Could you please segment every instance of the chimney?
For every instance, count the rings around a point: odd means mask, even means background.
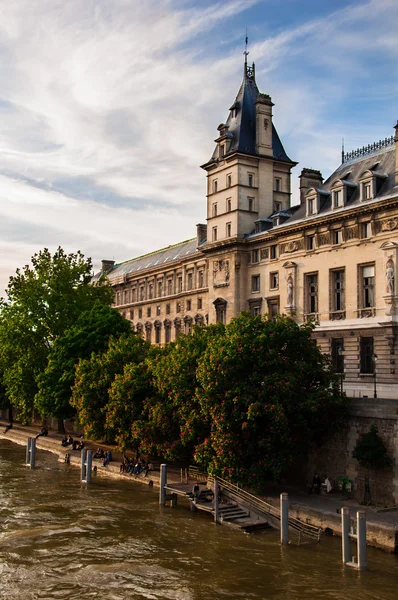
[[[307,168],[304,168],[301,173],[299,178],[300,182],[299,189],[300,187],[300,204],[303,204],[305,201],[305,196],[309,189],[314,188],[320,188],[323,182],[323,178],[320,171]]]
[[[196,225],[197,229],[197,247],[198,247],[207,240],[207,225],[205,224],[198,224]]]
[[[102,260],[101,263],[101,274],[103,275],[111,270],[115,263],[115,261],[113,260]]]
[[[274,106],[269,95],[260,93],[257,96],[255,103],[256,111],[256,153],[261,154],[272,155],[273,151],[272,146],[272,107]]]
[[[398,183],[398,120],[397,123],[394,127],[395,131],[395,135],[394,137],[396,153],[395,160],[395,173],[394,171],[395,179],[395,184],[397,187]]]

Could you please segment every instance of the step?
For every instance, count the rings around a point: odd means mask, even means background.
[[[240,511],[232,514],[225,515],[221,515],[222,520],[224,521],[233,520],[241,518],[244,518],[249,516],[249,513],[244,511]]]

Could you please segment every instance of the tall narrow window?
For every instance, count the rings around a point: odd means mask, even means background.
[[[337,245],[342,243],[343,239],[342,232],[341,228],[337,230],[333,230],[332,234],[333,244]]]
[[[136,290],[137,289],[133,288],[132,293],[132,302],[136,302]]]
[[[374,307],[375,303],[374,292],[374,265],[370,265],[362,267],[362,308],[367,308]]]
[[[305,276],[305,281],[306,303],[306,312],[308,316],[314,316],[318,311],[318,274],[309,274]]]
[[[272,298],[267,300],[268,314],[270,319],[275,321],[277,316],[280,312],[279,307],[279,297],[277,298]]]
[[[277,245],[272,245],[270,248],[270,258],[272,259],[276,259],[277,257]]]
[[[191,300],[187,300],[186,303],[186,309],[187,311],[191,311],[192,300],[191,302]]]
[[[158,283],[158,296],[161,297],[163,293],[163,283],[164,282],[160,281]]]
[[[251,256],[251,262],[254,263],[258,263],[259,261],[259,250],[257,249],[255,250],[253,250]]]
[[[152,299],[153,297],[153,284],[150,284],[148,290],[149,288],[149,299]]]
[[[370,182],[368,182],[363,184],[363,198],[366,200],[368,200],[372,198],[372,187]]]
[[[278,211],[282,210],[282,203],[278,201],[274,201],[273,204],[273,208],[274,212],[278,212]]]
[[[213,241],[217,241],[217,227],[213,227],[212,233],[213,235]]]
[[[213,203],[212,210],[212,216],[215,217],[217,216],[217,203]]]
[[[228,198],[226,201],[226,212],[231,212],[231,198]]]
[[[197,306],[198,310],[201,310],[202,308],[202,298],[198,298],[197,301]]]
[[[259,292],[260,290],[260,275],[253,275],[251,280],[252,282],[252,287],[251,285],[252,291],[253,292]]]
[[[168,302],[168,304],[166,304],[166,315],[169,315],[171,311],[171,306]]]
[[[360,372],[364,374],[370,374],[374,373],[374,341],[373,337],[361,337],[360,342]]]
[[[344,372],[344,338],[332,338],[331,343],[331,354],[332,364],[334,369],[336,373],[343,374]]]
[[[200,271],[198,277],[198,282],[199,288],[205,287],[204,286],[204,272],[202,271]]]
[[[332,278],[332,311],[344,311],[345,307],[344,290],[344,284],[345,274],[344,270],[336,270],[331,272]]]
[[[371,222],[361,223],[361,237],[362,239],[371,237]]]
[[[248,197],[248,211],[252,212],[254,209],[254,198],[250,197]]]
[[[156,326],[155,329],[155,342],[156,344],[160,344],[161,340],[161,331],[160,326]]]
[[[228,188],[231,187],[232,183],[232,178],[231,174],[228,174],[227,177],[227,186]]]
[[[307,236],[307,250],[311,251],[315,249],[315,235],[311,235]]]
[[[249,173],[248,176],[248,183],[249,187],[253,187],[254,183],[253,182],[254,179],[253,174]]]
[[[333,207],[336,208],[343,206],[343,192],[342,190],[338,190],[333,192]]]
[[[170,324],[166,324],[168,325],[165,325],[165,342],[168,343],[171,341],[171,329]]]
[[[173,292],[173,280],[171,279],[169,279],[167,284],[168,286],[168,295],[171,295]]]
[[[213,183],[213,192],[216,193],[217,193],[218,189],[218,184],[217,180],[214,180]]]
[[[217,299],[214,303],[215,308],[216,312],[216,322],[224,323],[225,325],[226,321],[226,315],[227,303],[225,300],[221,299]]]
[[[188,273],[187,280],[187,284],[188,290],[192,290],[193,288],[193,275],[192,273]]]
[[[279,178],[275,178],[275,188],[274,188],[276,192],[280,192],[281,190],[281,179]]]
[[[228,222],[226,225],[226,238],[231,237],[231,222]]]
[[[160,316],[161,312],[161,308],[159,304],[156,308],[156,315],[159,316]]]
[[[138,318],[141,319],[142,319],[142,308],[140,308],[138,312]]]
[[[178,279],[178,293],[181,293],[183,290],[183,281],[182,276],[179,276]]]
[[[279,285],[279,273],[277,272],[271,272],[270,275],[270,289],[278,289]]]

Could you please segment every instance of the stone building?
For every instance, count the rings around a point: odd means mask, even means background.
[[[255,79],[255,67],[245,62],[243,80],[225,123],[219,124],[213,155],[202,167],[207,172],[207,225],[197,224],[197,237],[141,257],[118,264],[103,260],[102,273],[106,273],[115,290],[114,304],[140,334],[153,343],[162,344],[176,339],[181,332],[189,333],[193,324],[228,322],[244,309],[254,314],[288,314],[300,323],[313,318],[318,323],[314,334],[323,352],[330,354],[337,371],[342,374],[342,385],[349,396],[398,398],[397,330],[398,200],[398,125],[391,137],[349,153],[342,153],[341,165],[325,181],[319,171],[303,168],[300,177],[300,204],[291,207],[291,170],[296,164],[286,153],[273,123],[271,96],[259,92]]]

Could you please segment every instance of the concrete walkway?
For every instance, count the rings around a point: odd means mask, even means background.
[[[367,518],[367,540],[369,544],[398,554],[398,508],[387,512],[378,512],[374,508],[361,506],[355,500],[344,497],[339,492],[332,492],[327,495],[310,494],[296,487],[276,485],[268,485],[260,497],[270,504],[279,507],[280,493],[285,492],[289,493],[289,515],[319,528],[325,531],[326,527],[332,530],[334,534],[341,535],[341,522],[340,509],[344,506],[348,506],[353,521],[358,510],[365,510]],[[101,448],[112,450],[113,460],[107,467],[102,467],[102,460],[94,460],[93,465],[97,467],[98,474],[102,476],[116,477],[143,484],[159,487],[159,469],[149,473],[148,477],[120,474],[120,466],[122,459],[122,454],[113,447],[100,444]],[[37,439],[36,444],[37,448],[49,451],[58,455],[60,460],[64,460],[67,451],[71,457],[71,464],[80,467],[80,452],[62,447],[61,442],[63,435],[50,431],[48,437],[41,437]],[[4,429],[7,423],[0,419],[0,439],[6,439],[26,446],[27,437],[35,437],[41,428],[32,426],[27,427],[16,424],[4,435]],[[180,484],[180,469],[168,465],[168,484]],[[95,450],[98,445],[86,440],[86,448]]]

